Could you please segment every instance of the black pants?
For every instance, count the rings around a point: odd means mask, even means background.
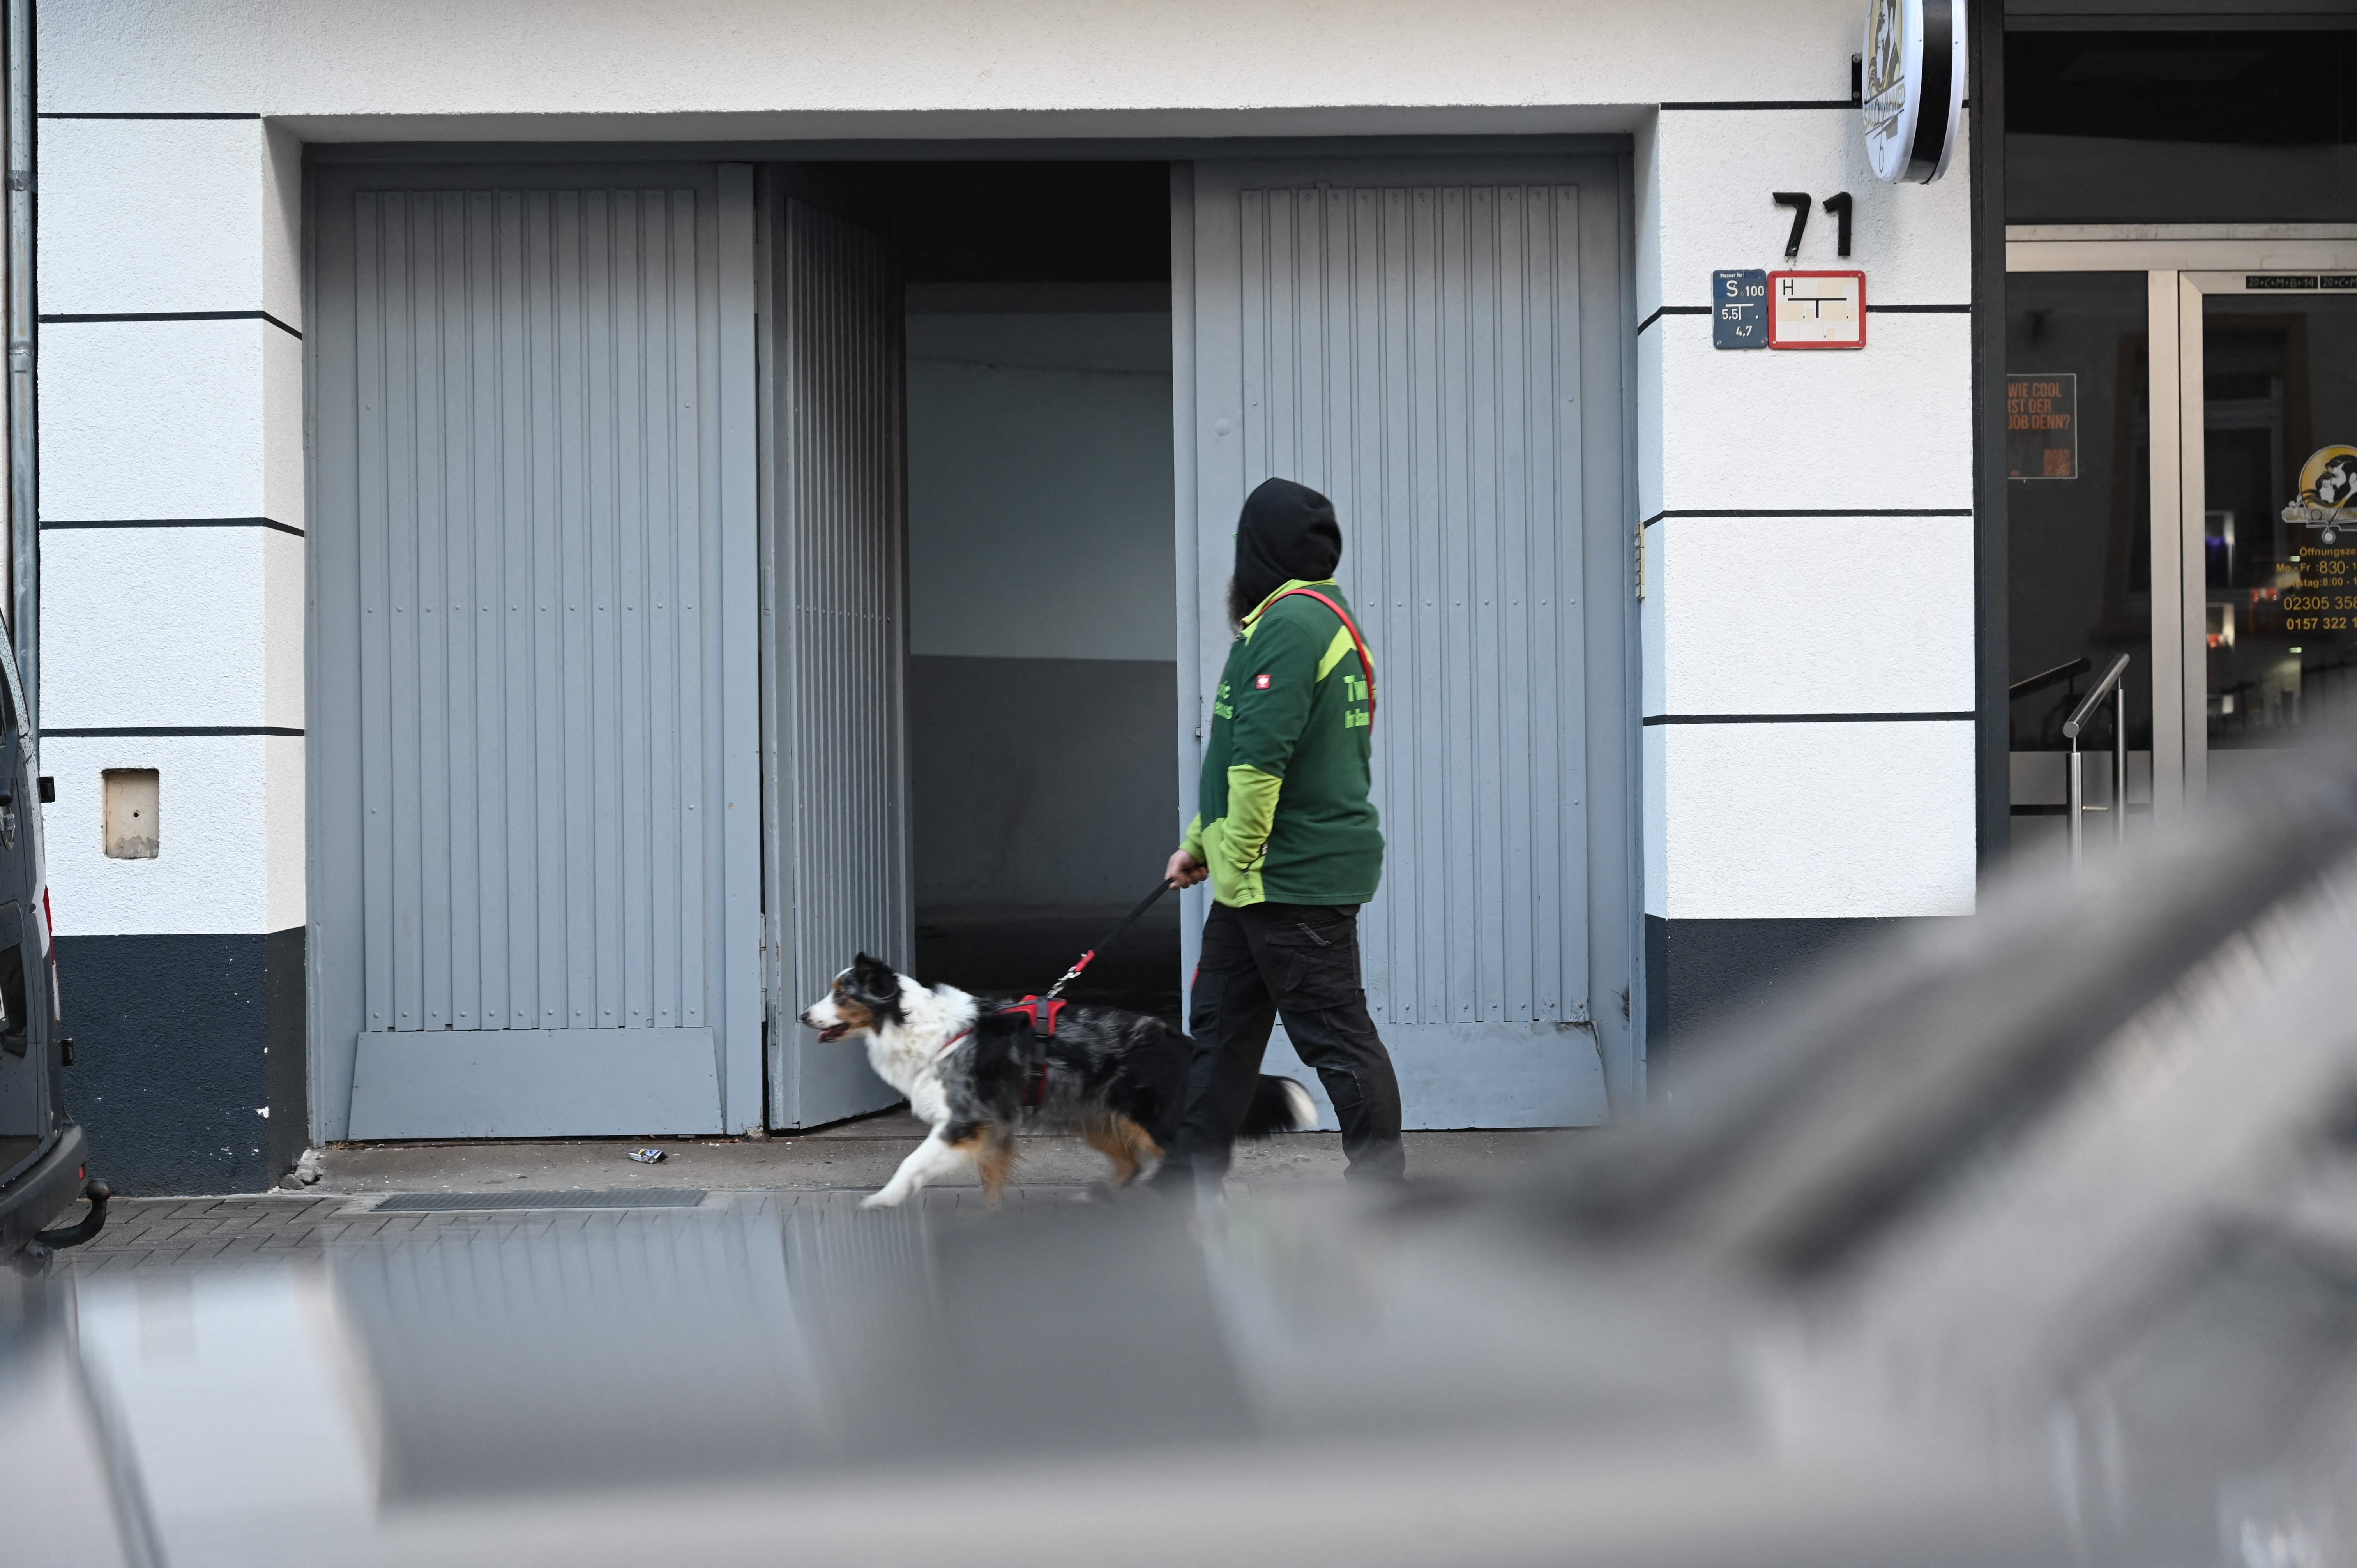
[[[1241,908],[1214,904],[1204,931],[1201,957],[1192,985],[1189,1021],[1194,1047],[1188,1104],[1166,1166],[1175,1177],[1189,1171],[1224,1176],[1236,1133],[1254,1090],[1274,1021],[1281,1013],[1289,1039],[1302,1060],[1317,1071],[1338,1114],[1351,1179],[1398,1180],[1405,1174],[1400,1093],[1391,1060],[1366,1009],[1361,982],[1356,906],[1260,905]]]

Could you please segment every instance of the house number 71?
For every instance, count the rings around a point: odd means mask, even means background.
[[[1795,214],[1783,254],[1787,260],[1796,260],[1813,206],[1811,195],[1796,192],[1771,192],[1774,204],[1793,209]],[[1846,258],[1851,254],[1851,227],[1853,199],[1849,192],[1844,191],[1825,199],[1823,205],[1825,211],[1835,216],[1837,222],[1837,255]]]

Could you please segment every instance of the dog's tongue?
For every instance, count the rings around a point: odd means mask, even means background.
[[[822,1043],[842,1038],[848,1031],[848,1026],[842,1025],[829,1026],[821,1031],[818,1037]]]

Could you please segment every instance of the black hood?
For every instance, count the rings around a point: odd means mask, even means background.
[[[1334,575],[1342,553],[1341,533],[1332,503],[1322,494],[1288,479],[1272,478],[1263,482],[1245,500],[1238,523],[1232,598],[1240,608],[1238,619],[1289,580],[1319,581]]]

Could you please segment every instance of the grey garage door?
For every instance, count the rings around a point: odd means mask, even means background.
[[[751,209],[749,169],[673,164],[629,168],[328,168],[319,179],[313,343],[317,428],[311,711],[316,1133],[324,1137],[381,1138],[718,1132],[760,1122]]]
[[[772,1125],[812,1126],[888,1106],[901,1097],[874,1074],[857,1045],[818,1042],[795,1016],[861,950],[902,962],[913,940],[905,705],[906,605],[902,288],[888,239],[780,192],[770,204],[764,310],[772,438],[766,530],[767,778]]]
[[[1369,1004],[1398,1063],[1412,1126],[1566,1124],[1601,1120],[1607,1108],[1593,999],[1601,980],[1618,1015],[1633,926],[1625,821],[1595,818],[1590,786],[1600,764],[1611,801],[1627,759],[1620,660],[1626,535],[1618,452],[1621,346],[1617,175],[1609,159],[1433,159],[1202,162],[1179,182],[1181,306],[1192,318],[1192,407],[1181,407],[1181,530],[1191,522],[1197,598],[1192,658],[1182,648],[1182,700],[1197,706],[1227,651],[1222,596],[1242,498],[1266,476],[1292,477],[1333,497],[1347,532],[1340,579],[1361,615],[1376,662],[1375,793],[1388,844],[1383,889],[1361,921]]]

